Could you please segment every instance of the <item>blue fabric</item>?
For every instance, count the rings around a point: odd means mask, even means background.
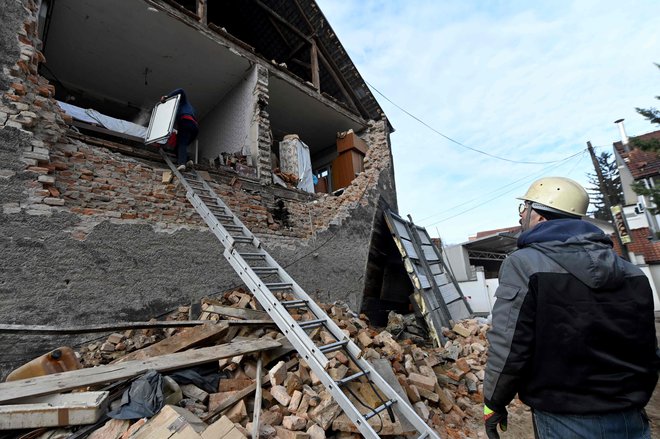
[[[177,113],[177,119],[181,118],[181,116],[188,115],[192,116],[196,119],[195,109],[189,102],[187,98],[186,94],[184,90],[179,88],[170,93],[167,97],[171,97],[176,95],[180,95],[179,105]]]
[[[517,244],[520,249],[532,243],[555,241],[563,242],[575,236],[590,234],[603,235],[597,240],[607,242],[611,245],[611,240],[597,227],[585,221],[577,219],[559,219],[541,222],[533,228],[521,234],[518,239]]]
[[[194,141],[198,134],[198,127],[194,122],[186,119],[180,119],[177,124],[177,164],[181,165],[186,163],[188,159],[188,153],[187,155],[188,146]]]
[[[163,392],[163,388],[162,375],[155,370],[150,370],[131,383],[131,387],[123,393],[120,405],[118,408],[108,413],[108,416],[115,419],[137,419],[145,417],[150,418],[157,414],[165,404]]]
[[[631,410],[613,413],[597,415],[561,415],[535,410],[533,415],[537,439],[651,439],[650,429],[648,419],[642,410]]]

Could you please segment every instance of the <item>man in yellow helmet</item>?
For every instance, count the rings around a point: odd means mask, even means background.
[[[617,256],[613,250],[611,239],[596,227],[579,219],[586,214],[589,198],[582,186],[568,178],[548,177],[535,181],[523,197],[519,210],[522,233],[517,242],[519,249],[502,263],[492,316],[492,327],[488,335],[490,345],[484,385],[484,417],[488,439],[499,439],[498,426],[505,431],[507,420],[506,407],[517,393],[522,401],[532,408],[536,438],[543,439],[591,438],[608,439],[651,438],[649,425],[643,409],[650,399],[658,378],[659,363],[654,321],[653,294],[647,278],[640,269]]]

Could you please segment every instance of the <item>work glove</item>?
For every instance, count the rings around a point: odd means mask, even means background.
[[[507,423],[508,413],[505,407],[502,412],[496,412],[491,409],[486,405],[484,403],[484,421],[486,434],[488,439],[501,439],[497,430],[498,424],[503,432],[507,430]]]

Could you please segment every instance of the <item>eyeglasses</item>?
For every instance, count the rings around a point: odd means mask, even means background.
[[[524,202],[519,204],[518,208],[519,214],[522,214],[531,204],[530,202],[526,201]]]

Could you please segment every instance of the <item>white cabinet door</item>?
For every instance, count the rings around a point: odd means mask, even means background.
[[[179,103],[180,95],[176,95],[167,99],[162,103],[159,102],[154,108],[146,135],[145,144],[149,144],[165,140],[169,137],[173,129]]]

